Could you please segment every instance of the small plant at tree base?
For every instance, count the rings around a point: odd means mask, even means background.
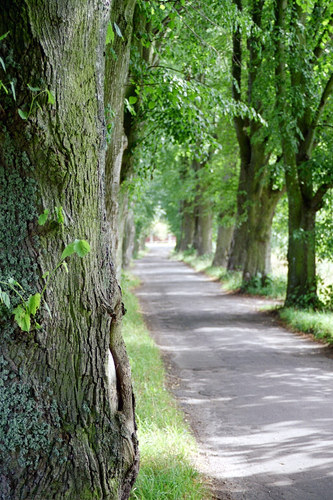
[[[31,101],[30,106],[28,111],[23,111],[22,109],[18,109],[18,113],[20,117],[24,120],[28,120],[28,119],[32,113],[35,103],[41,110],[41,107],[37,99],[41,96],[41,95],[46,94],[48,99],[47,103],[52,105],[55,104],[55,98],[53,94],[50,90],[46,89],[42,89],[38,87],[33,87],[29,84],[27,85],[30,91],[34,93]]]
[[[44,305],[50,316],[51,316],[50,308],[44,298],[44,294],[51,279],[60,267],[63,267],[68,274],[68,268],[65,259],[75,253],[81,258],[90,252],[90,246],[88,242],[84,240],[80,240],[76,239],[75,241],[66,246],[58,263],[52,271],[48,271],[42,276],[46,281],[41,293],[37,293],[29,296],[27,300],[24,299],[25,292],[22,286],[12,278],[10,278],[6,281],[0,281],[0,285],[4,285],[17,295],[21,301],[13,310],[11,306],[11,302],[9,294],[0,288],[0,303],[3,303],[14,316],[14,319],[23,332],[29,332],[31,327],[31,321],[35,316],[42,303]],[[34,325],[36,329],[40,329],[42,327],[34,319]]]

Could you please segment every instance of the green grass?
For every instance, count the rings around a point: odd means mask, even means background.
[[[175,401],[165,386],[165,370],[157,347],[148,332],[140,313],[137,299],[131,291],[133,287],[138,285],[138,280],[125,273],[122,283],[124,302],[127,312],[123,321],[123,331],[132,370],[133,382],[136,400],[136,411],[141,462],[139,475],[129,499],[154,500],[160,499],[179,500],[200,500],[212,498],[207,487],[191,463],[191,458],[196,450],[196,444],[184,420],[183,413],[178,409]]]
[[[329,342],[333,342],[333,313],[329,312],[323,312],[308,310],[289,308],[284,308],[278,311],[281,319],[294,328],[301,332],[313,334],[316,338],[325,340]]]
[[[209,276],[221,281],[224,290],[231,291],[236,291],[240,289],[242,285],[242,272],[230,271],[223,267],[215,267],[211,265],[213,257],[212,253],[198,258],[194,252],[180,252],[174,254],[173,258],[185,262],[195,269],[196,271],[203,272]],[[271,275],[263,287],[260,282],[255,281],[246,288],[245,292],[252,295],[256,295],[265,296],[282,300],[285,296],[286,290],[286,276],[280,273]]]

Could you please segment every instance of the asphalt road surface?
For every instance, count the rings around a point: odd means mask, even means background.
[[[271,317],[259,310],[265,301],[222,292],[219,284],[192,270],[187,265],[167,259],[169,248],[155,245],[146,257],[136,263],[134,270],[143,283],[136,292],[149,327],[163,354],[172,375],[177,375],[178,381],[173,390],[189,419],[199,443],[200,455],[200,468],[216,482],[216,498],[239,500],[333,500],[333,360],[324,346],[289,332],[278,326]]]

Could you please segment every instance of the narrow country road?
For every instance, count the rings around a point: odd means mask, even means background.
[[[134,271],[143,282],[137,292],[149,328],[180,383],[173,390],[189,418],[199,443],[204,471],[215,480],[217,487],[216,497],[220,499],[247,500],[333,500],[333,362],[323,346],[288,332],[276,325],[270,317],[258,311],[264,301],[223,293],[219,284],[195,272],[185,265],[168,259],[168,248],[155,246],[146,257],[136,263]]]

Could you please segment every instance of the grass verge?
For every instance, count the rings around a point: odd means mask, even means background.
[[[331,343],[333,342],[333,313],[327,312],[323,312],[290,308],[283,308],[278,311],[280,317],[287,325],[291,326],[297,330],[306,333],[311,333],[318,339],[322,339]]]
[[[162,499],[175,500],[197,500],[210,499],[211,495],[200,476],[191,463],[190,457],[195,451],[196,443],[184,421],[183,413],[178,409],[175,401],[165,386],[165,370],[157,347],[149,334],[139,311],[138,300],[130,290],[139,284],[138,280],[126,273],[123,277],[122,286],[124,303],[127,311],[123,321],[123,332],[132,369],[132,376],[136,400],[136,412],[141,460],[140,472],[131,495],[129,499],[152,500]]]

